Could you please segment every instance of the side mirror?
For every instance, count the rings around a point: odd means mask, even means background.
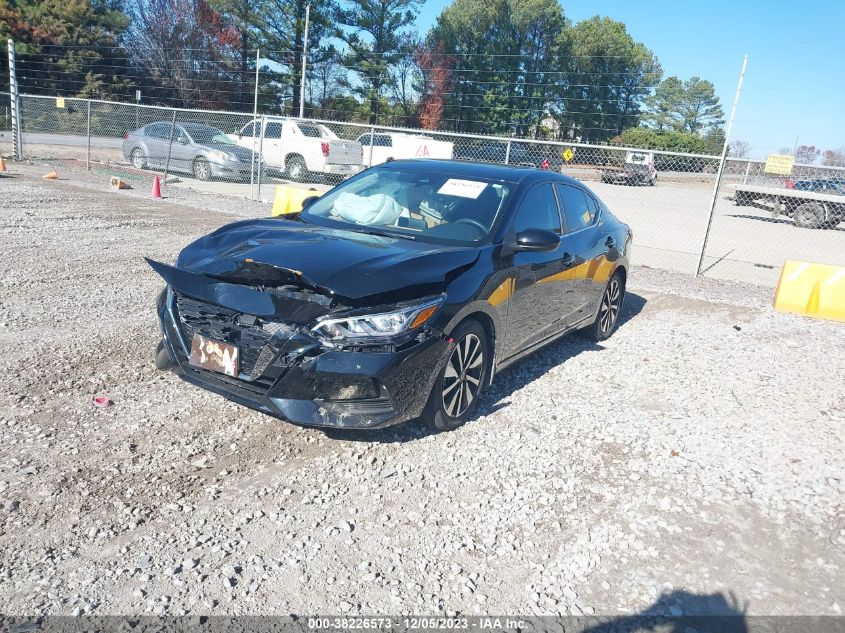
[[[553,251],[559,246],[561,239],[560,235],[549,230],[536,228],[529,228],[517,234],[513,240],[503,244],[501,255],[505,257],[517,252],[548,252]]]
[[[303,211],[306,208],[311,205],[319,199],[319,196],[315,195],[314,195],[307,197],[302,200],[302,207]]]

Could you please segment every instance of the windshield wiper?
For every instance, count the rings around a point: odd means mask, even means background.
[[[391,232],[387,231],[382,231],[374,230],[369,227],[365,229],[367,230],[357,231],[366,234],[375,235],[393,238],[399,238],[414,241],[417,239],[416,236],[408,234],[396,233]]]

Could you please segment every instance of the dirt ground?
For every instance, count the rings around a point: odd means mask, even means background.
[[[623,322],[614,338],[599,347],[573,335],[499,374],[474,421],[456,432],[431,435],[417,423],[375,433],[335,437],[265,417],[156,371],[151,358],[159,333],[152,304],[162,284],[141,257],[170,261],[189,241],[237,217],[265,215],[267,206],[179,191],[163,201],[148,200],[144,189],[115,193],[96,180],[77,183],[42,181],[36,168],[15,167],[0,179],[0,496],[0,611],[9,614],[164,614],[415,613],[631,614],[654,608],[672,614],[728,613],[840,615],[845,604],[845,532],[843,434],[845,415],[845,326],[780,314],[770,309],[771,289],[634,267]],[[114,405],[99,410],[91,405],[95,395],[107,395]]]

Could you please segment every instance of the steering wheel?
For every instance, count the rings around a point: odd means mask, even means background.
[[[465,223],[479,230],[481,236],[488,234],[487,233],[489,229],[478,221],[471,218],[464,217],[456,220],[451,224]]]

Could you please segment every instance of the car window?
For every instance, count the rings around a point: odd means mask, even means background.
[[[362,134],[357,140],[360,144],[364,146],[368,146],[371,144],[372,140],[372,135],[368,133],[366,134]]]
[[[282,126],[281,122],[267,122],[265,129],[265,139],[281,139],[282,135]]]
[[[146,135],[154,138],[165,139],[169,139],[170,133],[170,125],[166,124],[151,124],[145,129]]]
[[[354,229],[359,232],[381,235],[385,233],[406,235],[424,241],[471,244],[480,242],[489,236],[497,217],[505,206],[511,185],[482,178],[468,178],[459,173],[440,173],[398,169],[392,167],[370,170],[339,185],[307,207],[301,216],[307,221]]]
[[[240,134],[243,136],[251,137],[254,136],[255,122],[248,124],[241,129]]]
[[[233,141],[221,131],[213,128],[206,128],[193,128],[190,130],[190,134],[195,142],[201,144],[215,144],[234,145]]]
[[[561,234],[561,225],[557,202],[550,183],[542,183],[533,186],[526,194],[520,203],[514,219],[514,229],[516,233],[531,228],[536,228],[549,230]]]
[[[595,207],[588,205],[587,198],[581,190],[572,186],[556,184],[556,187],[561,204],[566,226],[566,231],[569,233],[582,229],[591,225],[596,215]]]
[[[390,136],[386,135],[375,135],[374,142],[374,146],[385,147],[392,147],[392,141]]]
[[[318,125],[300,124],[299,123],[298,127],[302,134],[307,137],[314,138],[321,138],[323,135]]]

